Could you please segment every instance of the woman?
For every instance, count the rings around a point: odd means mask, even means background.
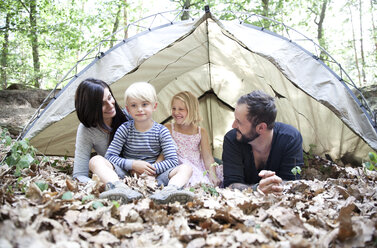
[[[124,202],[128,202],[134,199],[141,197],[141,194],[131,189],[119,180],[118,176],[113,167],[110,163],[103,163],[101,162],[112,139],[118,127],[128,119],[119,106],[113,96],[111,89],[104,81],[92,78],[88,78],[81,82],[76,91],[75,98],[75,106],[77,115],[80,122],[77,132],[76,139],[76,144],[73,173],[73,178],[77,178],[81,182],[87,182],[90,180],[89,176],[89,170],[99,176],[102,182],[106,184],[107,191],[100,195],[101,198],[108,198],[114,200],[121,200]],[[92,148],[98,154],[91,159]]]

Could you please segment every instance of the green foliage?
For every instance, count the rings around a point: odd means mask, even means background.
[[[48,189],[48,184],[46,182],[42,181],[38,182],[35,182],[35,183],[42,192]]]
[[[297,174],[300,175],[301,175],[301,167],[297,166],[293,167],[291,171],[292,173],[295,177],[296,180],[297,178]]]
[[[309,160],[313,159],[314,157],[314,153],[313,153],[316,147],[316,145],[314,144],[310,144],[309,146],[309,150],[308,152],[303,154],[304,156],[304,163],[306,167],[309,167]]]
[[[1,131],[0,138],[1,139],[0,143],[5,145],[6,146],[10,146],[11,142],[12,142],[12,138],[9,135],[9,133],[7,129],[5,128],[0,128]]]
[[[121,207],[120,206],[120,203],[118,201],[114,201],[113,199],[112,204],[117,208]]]
[[[24,178],[21,177],[19,177],[17,178],[16,187],[23,193],[27,192],[26,191],[26,185],[22,183],[22,179]]]
[[[86,201],[90,201],[94,199],[95,198],[94,195],[90,194],[85,196],[82,198],[82,203],[85,203]]]
[[[375,171],[376,170],[377,172],[377,154],[374,152],[369,152],[368,156],[370,161],[364,162],[363,164],[364,168],[365,168],[371,171]]]
[[[65,192],[62,196],[62,200],[72,200],[73,198],[73,193],[70,191]]]
[[[219,196],[219,194],[214,187],[206,185],[207,184],[203,184],[201,185],[203,190],[207,193],[208,193],[212,196]]]
[[[95,209],[96,209],[100,208],[104,206],[101,202],[97,201],[95,201],[92,203],[92,207]]]
[[[1,129],[1,143],[10,149],[7,157],[5,160],[6,164],[11,167],[15,166],[15,171],[14,175],[17,177],[21,176],[21,171],[26,168],[29,168],[32,164],[36,164],[38,162],[36,158],[36,149],[29,144],[29,140],[27,139],[16,141],[12,144],[12,140],[8,133],[6,129]]]

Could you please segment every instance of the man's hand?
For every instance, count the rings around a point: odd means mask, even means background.
[[[266,170],[262,170],[258,175],[262,178],[259,183],[258,187],[260,191],[267,195],[267,194],[272,193],[276,195],[281,195],[283,190],[283,186],[281,185],[282,181],[283,180],[279,177],[275,175],[275,172]]]
[[[144,173],[150,176],[154,176],[156,174],[155,171],[156,169],[150,163],[140,160],[134,160],[132,166],[132,170],[135,172],[140,175]]]

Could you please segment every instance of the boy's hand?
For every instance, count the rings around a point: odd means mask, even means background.
[[[150,163],[140,160],[134,160],[132,166],[132,170],[138,174],[140,174],[139,175],[144,173],[148,175],[153,176],[156,174],[155,171],[156,169]]]

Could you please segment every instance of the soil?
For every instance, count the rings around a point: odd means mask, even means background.
[[[0,113],[0,127],[7,128],[11,135],[15,137],[19,135],[19,134],[29,121],[36,112],[39,107],[43,102],[50,92],[50,90],[42,90],[36,89],[20,90],[0,90],[0,104],[1,108]]]

